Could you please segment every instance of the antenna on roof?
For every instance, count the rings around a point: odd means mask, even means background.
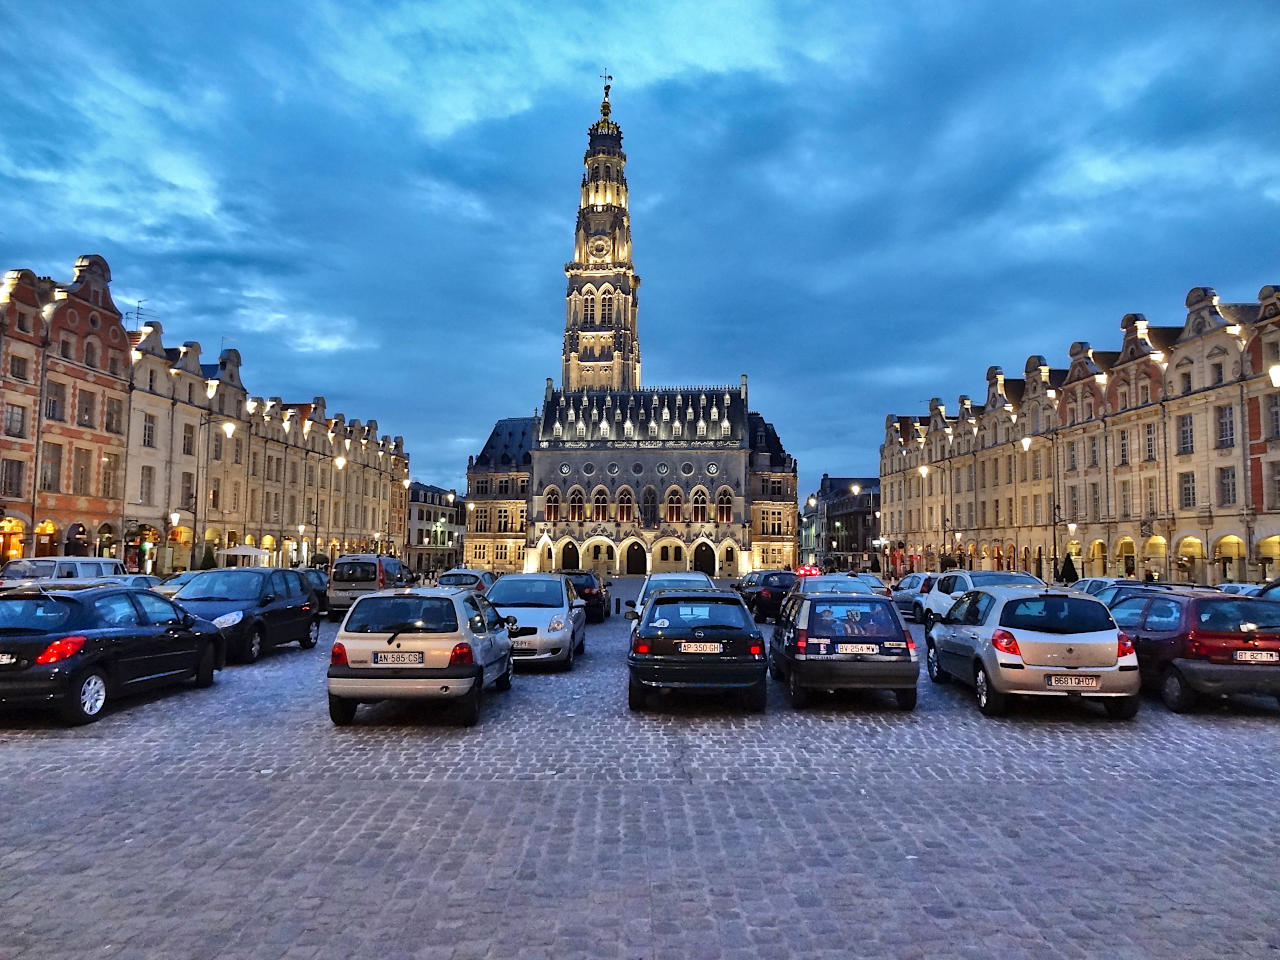
[[[136,331],[141,324],[142,320],[143,309],[142,305],[147,301],[145,299],[141,299],[136,302],[134,310],[125,312],[125,318],[133,317],[133,330]]]

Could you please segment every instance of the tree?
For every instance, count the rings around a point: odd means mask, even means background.
[[[212,547],[206,543],[203,556],[200,565],[200,569],[205,570],[216,568],[216,561]]]
[[[1070,585],[1080,578],[1076,571],[1072,555],[1068,553],[1062,562],[1059,574],[1059,579],[1064,583]]]

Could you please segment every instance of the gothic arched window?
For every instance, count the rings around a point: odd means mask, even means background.
[[[94,342],[90,341],[86,343],[84,350],[84,359],[85,365],[92,368],[96,368],[99,366],[98,359],[98,350],[97,346]]]
[[[692,501],[692,522],[703,523],[708,521],[708,502],[706,493],[700,490],[694,493]]]
[[[621,523],[629,523],[633,522],[634,516],[634,500],[630,491],[625,489],[618,494],[617,513],[617,520]]]
[[[592,519],[596,521],[603,521],[608,519],[608,502],[607,495],[602,489],[594,495],[593,504]]]
[[[571,522],[580,522],[584,520],[585,510],[585,499],[583,493],[579,490],[573,490],[570,495],[568,505],[568,520]]]
[[[732,519],[733,499],[731,494],[726,489],[718,495],[716,503],[716,523],[730,523]]]
[[[658,514],[657,507],[657,498],[656,493],[651,486],[645,489],[642,500],[642,519],[644,524],[651,527],[657,525]]]
[[[560,509],[560,498],[558,492],[553,488],[547,492],[545,501],[546,507],[546,515],[547,521],[553,523],[559,521]]]
[[[601,324],[607,327],[613,325],[613,295],[608,292],[601,294],[600,303],[600,310]]]
[[[587,324],[591,324],[595,322],[596,310],[596,303],[594,293],[588,292],[583,295],[583,322]]]
[[[681,522],[682,516],[683,498],[678,490],[672,490],[668,495],[666,501],[666,522],[671,523]]]

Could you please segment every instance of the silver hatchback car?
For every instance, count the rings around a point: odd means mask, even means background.
[[[955,679],[974,687],[981,713],[993,717],[1005,713],[1013,696],[1045,696],[1098,698],[1112,719],[1131,719],[1139,708],[1140,677],[1134,644],[1116,625],[1107,607],[1099,600],[1083,594],[1041,587],[994,586],[965,592],[941,620],[935,620],[926,633],[928,674],[936,684]]]

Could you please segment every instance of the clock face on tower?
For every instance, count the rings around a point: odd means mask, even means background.
[[[594,259],[602,260],[607,258],[611,252],[612,244],[609,238],[605,237],[594,237],[589,241],[588,248],[591,257]]]

